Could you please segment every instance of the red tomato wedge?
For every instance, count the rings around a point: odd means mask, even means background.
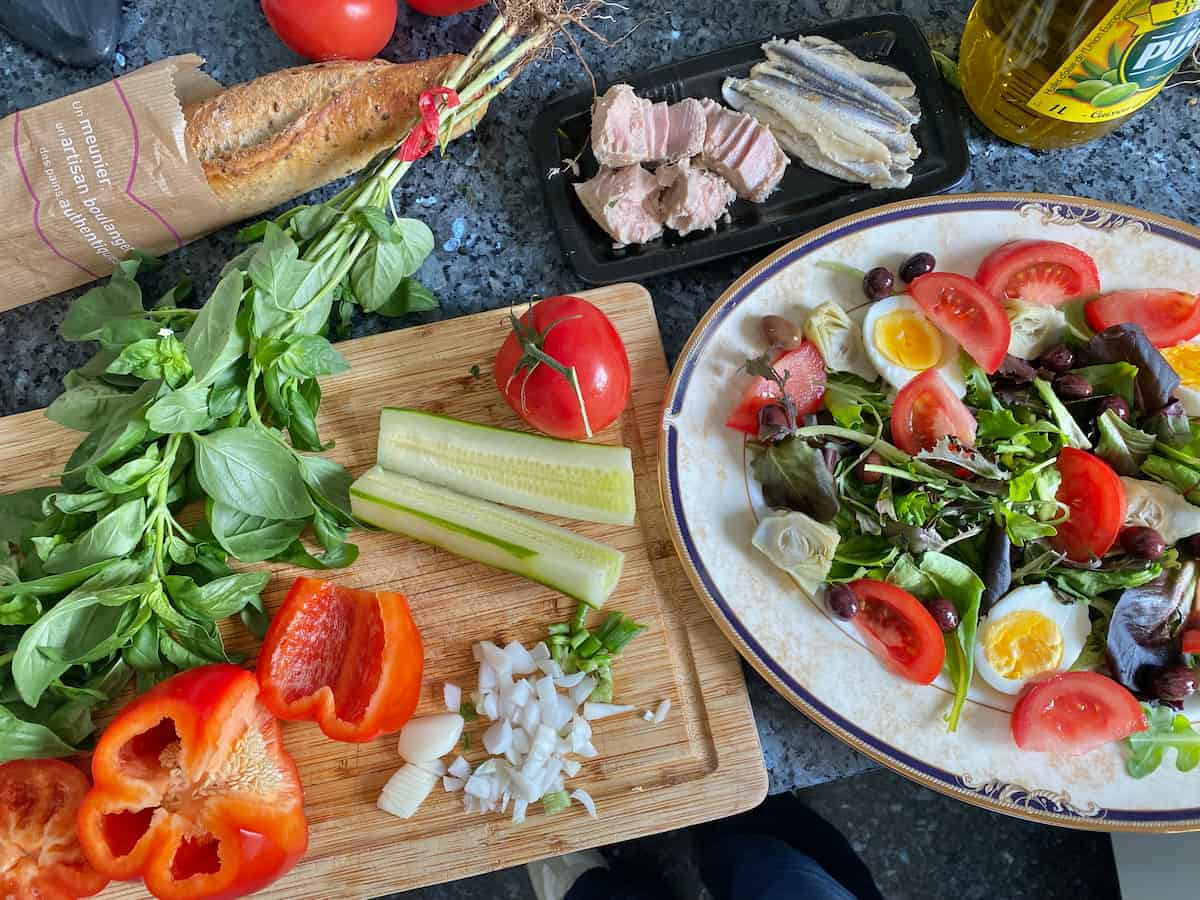
[[[1182,652],[1190,654],[1200,654],[1200,628],[1192,628],[1185,631],[1182,638]]]
[[[1041,240],[1016,240],[1003,245],[990,253],[982,262],[976,274],[976,280],[989,294],[998,299],[1019,299],[1032,303],[1056,306],[1071,300],[1096,295],[1100,289],[1099,273],[1094,260],[1086,253],[1066,243]]]
[[[861,579],[848,584],[861,601],[861,610],[852,621],[870,649],[887,668],[916,683],[927,684],[932,682],[942,670],[945,660],[945,644],[942,631],[924,605],[915,597],[898,586],[871,579]]]
[[[1057,525],[1057,534],[1050,539],[1053,546],[1076,562],[1087,562],[1090,558],[1103,556],[1117,540],[1127,514],[1127,503],[1123,487],[1117,474],[1107,463],[1087,451],[1065,447],[1058,457],[1057,466],[1063,479],[1055,498],[1069,507],[1070,517]]]
[[[824,395],[826,380],[825,366],[820,351],[807,340],[794,350],[784,352],[771,363],[779,374],[786,377],[787,392],[795,406],[797,416],[807,415],[819,409]],[[758,435],[758,410],[780,398],[781,393],[776,383],[757,376],[744,393],[738,405],[726,423],[728,427],[753,435]]]
[[[63,761],[50,759],[13,760],[0,766],[0,897],[39,900],[71,900],[96,894],[108,883],[109,878],[97,872],[84,856],[77,837],[76,818],[80,803],[89,788],[88,778],[82,771]]]
[[[1146,289],[1106,293],[1086,305],[1085,311],[1088,324],[1098,332],[1116,324],[1131,323],[1139,325],[1153,344],[1160,348],[1175,346],[1200,334],[1200,296],[1181,291],[1165,289]]]
[[[917,376],[900,390],[893,405],[891,420],[892,442],[908,454],[915,454],[921,450],[931,448],[943,437],[954,436],[963,447],[973,447],[978,423],[969,410],[934,369],[929,369]]]
[[[908,292],[927,317],[941,329],[953,337],[988,374],[994,373],[1006,355],[1011,338],[1011,324],[1001,301],[987,292],[975,280],[953,273],[936,271],[918,277],[909,285]]]
[[[1062,673],[1032,685],[1017,703],[1011,718],[1011,730],[1015,744],[1025,750],[1073,755],[1085,753],[1105,744],[1123,739],[1147,728],[1143,710],[1132,693],[1112,679],[1095,672],[1079,671]]]

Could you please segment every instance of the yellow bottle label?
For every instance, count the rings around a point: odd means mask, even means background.
[[[1126,0],[1116,4],[1046,83],[1028,101],[1029,108],[1047,117],[1078,123],[1105,122],[1128,115],[1152,100],[1200,39],[1200,0],[1174,0],[1170,2],[1152,2],[1148,0]]]

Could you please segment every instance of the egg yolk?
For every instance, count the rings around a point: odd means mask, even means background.
[[[982,642],[986,659],[997,673],[1006,679],[1026,680],[1042,673],[1059,669],[1063,655],[1063,636],[1057,624],[1044,614],[1033,610],[1017,610],[988,623],[984,630]]]
[[[1186,387],[1200,389],[1200,344],[1190,342],[1167,348],[1160,351],[1170,366],[1180,377]]]
[[[940,364],[942,356],[942,338],[937,329],[923,316],[913,310],[896,310],[880,317],[876,322],[872,338],[874,345],[889,362],[910,370],[923,371]]]

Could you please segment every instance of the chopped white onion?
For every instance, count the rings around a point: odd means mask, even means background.
[[[571,752],[579,752],[579,749],[589,743],[592,735],[592,729],[589,722],[580,716],[574,715],[572,721],[572,726],[568,736],[571,743]]]
[[[485,661],[480,665],[478,680],[478,689],[481,694],[496,690],[499,683],[497,673],[494,667]]]
[[[596,720],[633,711],[635,707],[631,705],[620,705],[608,703],[598,703],[588,702],[584,704],[583,711],[584,718],[591,720]]]
[[[412,764],[407,764],[394,774],[385,785],[377,801],[378,808],[385,812],[403,819],[410,818],[416,811],[432,790],[438,780],[436,776]]]
[[[541,708],[538,703],[528,702],[517,718],[517,724],[529,734],[535,734],[541,723]]]
[[[482,702],[477,711],[490,720],[496,720],[499,716],[499,696],[495,693],[487,693],[482,697]]]
[[[531,744],[528,734],[523,728],[517,727],[513,731],[513,735],[512,746],[514,751],[523,757],[529,752]]]
[[[582,789],[576,789],[569,794],[570,798],[578,801],[587,809],[588,813],[593,819],[597,818],[597,813],[594,801],[588,792]]]
[[[578,760],[567,759],[563,761],[563,773],[569,778],[575,777],[579,772],[582,766]]]
[[[460,754],[450,765],[447,770],[449,774],[457,778],[466,779],[472,772],[470,764]]]
[[[552,655],[544,641],[540,641],[530,650],[530,654],[535,663],[545,660],[551,659]]]
[[[462,691],[460,687],[448,682],[444,684],[443,691],[444,700],[447,710],[454,713],[460,712],[462,701]]]
[[[512,662],[508,655],[500,648],[490,641],[480,642],[480,646],[484,661],[492,667],[498,675],[505,673],[512,674]]]
[[[567,689],[573,688],[578,684],[586,677],[586,673],[578,670],[577,672],[561,676],[554,679],[556,686],[560,688]]]
[[[513,807],[512,822],[515,824],[520,824],[524,822],[528,805],[528,802],[522,799],[518,799],[514,801]]]
[[[406,761],[421,768],[437,777],[443,777],[447,772],[446,764],[440,759],[423,761],[407,760]]]
[[[537,666],[544,674],[553,678],[558,677],[562,677],[564,673],[560,665],[552,659],[547,659],[538,662]]]
[[[442,781],[445,792],[450,793],[456,792],[462,789],[465,784],[465,780],[460,778],[447,775],[442,777]]]
[[[599,751],[594,746],[591,742],[588,742],[575,751],[578,755],[588,759],[594,758],[599,755]]]
[[[551,676],[544,676],[536,681],[534,685],[539,703],[544,704],[553,703],[557,697],[557,693],[554,680]]]
[[[487,752],[492,755],[503,755],[511,748],[513,732],[510,722],[506,719],[501,719],[487,729],[482,736],[482,741]]]
[[[578,706],[586,702],[595,688],[597,683],[594,677],[588,675],[570,690],[570,696],[574,705]]]
[[[668,698],[660,702],[653,715],[653,720],[656,724],[661,723],[665,720],[672,706],[672,701]]]
[[[512,673],[519,675],[527,674],[537,671],[536,662],[528,650],[517,641],[513,641],[504,647],[503,651],[509,662]]]
[[[511,700],[515,707],[522,707],[529,701],[533,694],[533,690],[528,680],[522,678],[514,683],[511,693]]]
[[[457,713],[444,713],[410,720],[400,731],[397,746],[400,756],[407,762],[424,762],[437,759],[451,752],[460,739],[464,724],[464,718]]]

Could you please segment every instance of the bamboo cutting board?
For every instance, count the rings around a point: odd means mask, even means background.
[[[600,818],[591,820],[580,805],[548,818],[536,804],[519,827],[497,814],[467,815],[460,794],[445,794],[439,784],[412,820],[398,820],[375,809],[382,785],[401,764],[392,736],[359,745],[333,742],[310,723],[285,723],[284,741],[300,768],[311,831],[308,855],[294,871],[258,896],[297,898],[372,897],[521,864],[527,861],[724,817],[757,805],[766,794],[767,776],[737,654],[708,616],[672,552],[658,495],[656,447],[667,366],[650,297],[642,287],[626,283],[583,293],[610,316],[626,345],[633,374],[632,402],[620,419],[598,439],[631,447],[637,489],[638,521],[630,527],[565,522],[570,528],[618,547],[627,554],[622,580],[607,605],[651,626],[614,665],[615,702],[635,705],[638,712],[595,722],[595,743],[600,752],[567,786],[587,789],[596,800]],[[325,379],[320,424],[323,438],[337,440],[329,454],[357,475],[374,463],[380,407],[401,404],[513,428],[521,425],[495,387],[491,362],[508,326],[506,309],[346,342],[338,347],[353,366],[349,372]],[[471,645],[479,640],[535,642],[549,623],[568,619],[576,603],[550,589],[392,534],[357,532],[361,555],[353,568],[331,574],[337,581],[356,588],[400,590],[407,595],[425,644],[425,676],[418,716],[445,711],[441,688],[447,680],[469,692],[475,685]],[[80,437],[48,421],[40,411],[0,419],[0,493],[48,482],[60,470]],[[273,612],[300,568],[276,566],[265,598]],[[225,631],[230,649],[253,654],[257,643],[237,624]],[[647,724],[639,714],[668,698],[674,703],[665,723]],[[486,722],[468,724],[471,749],[464,754],[474,765],[484,757],[479,737]],[[104,898],[146,896],[141,884],[111,885]]]

